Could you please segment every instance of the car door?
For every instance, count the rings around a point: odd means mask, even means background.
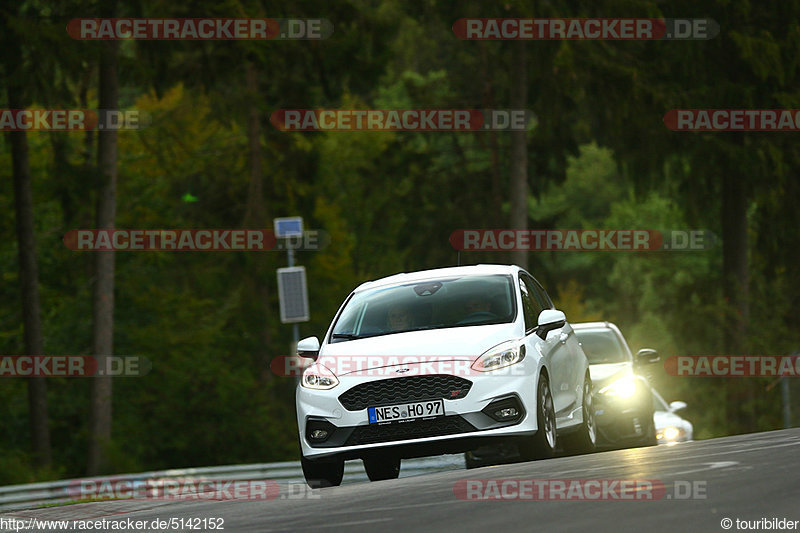
[[[526,351],[529,353],[535,353],[537,349],[537,345],[540,345],[542,341],[538,335],[536,335],[537,319],[536,309],[531,296],[526,285],[519,279],[519,287],[521,298],[521,309],[524,321],[525,333],[525,339]]]
[[[530,341],[539,345],[550,374],[550,385],[556,416],[562,416],[564,411],[569,409],[571,403],[569,378],[570,374],[570,353],[561,338],[561,329],[549,331],[544,340],[534,333],[529,336]],[[521,273],[519,282],[522,299],[523,310],[526,320],[526,331],[533,331],[529,327],[529,320],[534,329],[538,323],[538,316],[545,307],[545,303],[536,291],[534,279]],[[535,349],[535,346],[529,346],[528,349]]]
[[[581,404],[583,383],[587,365],[586,359],[576,335],[568,320],[558,333],[558,339],[565,351],[564,360],[564,380],[561,385],[564,395],[565,411],[570,411]],[[544,308],[551,309],[555,308],[548,294],[538,281],[531,278],[535,294],[539,299]]]

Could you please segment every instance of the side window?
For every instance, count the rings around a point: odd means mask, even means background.
[[[541,287],[536,283],[534,279],[524,274],[520,276],[521,281],[526,285],[527,291],[531,299],[531,303],[535,314],[534,325],[538,325],[538,315],[545,309],[549,309],[550,307],[546,294],[540,292]]]
[[[521,277],[519,281],[521,295],[523,315],[524,315],[525,329],[527,333],[537,326],[538,315],[535,311],[534,303],[529,292],[529,289]]]
[[[531,278],[532,279],[536,294],[537,294],[542,305],[543,309],[553,309],[554,307],[552,301],[547,293],[543,287],[536,280]]]

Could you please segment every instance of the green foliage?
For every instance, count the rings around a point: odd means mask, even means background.
[[[249,197],[248,111],[260,113],[266,216],[303,215],[307,228],[324,230],[331,238],[326,250],[299,252],[296,261],[309,269],[311,321],[300,325],[301,336],[322,335],[343,299],[362,281],[398,272],[456,264],[457,256],[447,240],[455,229],[507,226],[509,138],[504,132],[280,132],[267,122],[271,111],[283,108],[507,108],[513,79],[511,43],[462,41],[454,37],[451,24],[460,17],[532,15],[529,3],[357,2],[302,2],[269,14],[258,1],[198,2],[192,7],[152,0],[119,3],[122,16],[223,16],[326,17],[336,30],[325,42],[124,42],[121,51],[121,102],[153,116],[149,128],[119,133],[118,228],[241,228]],[[670,132],[661,121],[666,110],[682,107],[800,108],[798,57],[800,9],[794,2],[771,5],[713,0],[665,3],[611,0],[581,7],[561,0],[538,5],[536,16],[712,16],[722,25],[720,37],[705,42],[530,42],[528,48],[529,109],[536,113],[536,127],[529,133],[530,228],[591,229],[710,230],[721,236],[721,177],[732,175],[747,185],[750,313],[747,351],[776,355],[797,351],[800,280],[793,274],[799,248],[800,150],[790,133],[690,134]],[[291,327],[279,323],[275,269],[285,264],[284,254],[272,252],[121,252],[117,254],[115,353],[148,357],[153,369],[146,377],[114,380],[114,430],[108,449],[115,472],[296,458],[293,381],[269,374],[268,361],[290,349]],[[653,347],[663,355],[724,353],[723,326],[733,310],[723,296],[721,279],[723,242],[708,250],[685,252],[535,252],[530,267],[572,321],[609,320],[618,323],[633,348]],[[67,230],[94,226],[94,148],[86,149],[84,133],[28,133],[46,353],[87,354],[91,351],[92,254],[68,250],[61,240]],[[96,106],[96,43],[73,41],[50,21],[100,9],[98,1],[26,2],[20,14],[0,8],[17,32],[25,52],[24,79],[32,107]],[[63,378],[48,381],[54,469],[40,472],[31,467],[26,382],[14,379],[0,383],[4,430],[0,436],[0,484],[84,474],[89,381]],[[780,427],[778,386],[768,380],[727,382],[669,377],[658,364],[651,377],[667,400],[685,400],[698,437]],[[10,149],[5,136],[0,144],[0,302],[0,354],[20,354],[23,349]],[[461,263],[506,262],[503,254],[467,253]],[[259,75],[256,94],[244,89],[248,61]]]

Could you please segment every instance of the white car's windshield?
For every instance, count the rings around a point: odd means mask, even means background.
[[[512,277],[507,275],[485,275],[434,279],[397,286],[376,288],[358,293],[351,298],[334,326],[330,341],[335,342],[367,337],[419,330],[506,323],[512,322],[516,315],[516,309]]]
[[[596,364],[619,363],[628,361],[627,354],[618,337],[615,332],[609,329],[585,330],[576,330],[575,331],[577,337],[590,364]]]

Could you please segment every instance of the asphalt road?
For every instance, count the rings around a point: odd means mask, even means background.
[[[735,520],[783,519],[800,520],[800,428],[692,442],[674,446],[631,449],[468,470],[453,470],[381,482],[360,482],[317,491],[314,499],[289,499],[285,496],[267,501],[146,502],[138,501],[90,503],[58,508],[5,513],[0,518],[103,519],[114,521],[183,518],[224,518],[225,532],[274,531],[378,531],[382,533],[415,531],[504,533],[510,531],[621,531],[670,532],[691,531],[714,532],[725,531],[720,523],[725,517],[734,520],[730,531],[738,531]],[[557,501],[466,501],[456,496],[455,486],[465,487],[466,480],[483,480],[480,490],[488,490],[487,479],[612,480],[648,480],[663,489],[652,493],[656,499]]]

